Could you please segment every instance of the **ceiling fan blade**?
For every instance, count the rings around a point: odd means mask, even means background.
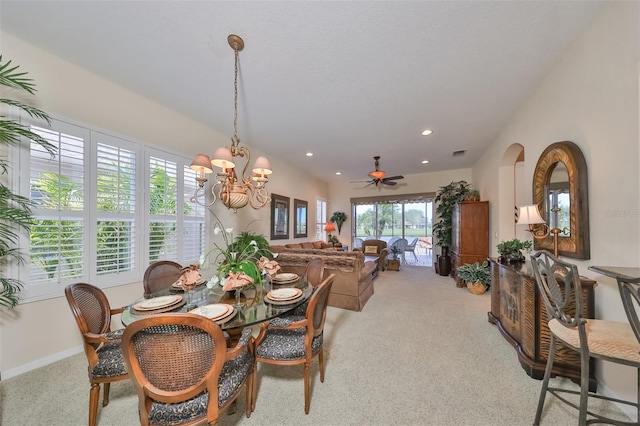
[[[373,184],[376,184],[377,187],[377,184],[375,180],[371,180],[373,181],[368,181],[369,183],[362,188],[365,188]]]
[[[348,183],[359,183],[370,182],[374,182],[371,180],[359,180],[357,181],[351,181]]]
[[[393,181],[387,181],[383,180],[382,183],[386,185],[393,186],[397,184],[397,182]]]
[[[383,181],[394,180],[404,179],[404,176],[400,175],[396,175],[398,176],[386,177],[382,179]]]

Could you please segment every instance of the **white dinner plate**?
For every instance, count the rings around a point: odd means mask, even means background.
[[[233,306],[226,304],[208,304],[210,305],[201,306],[188,312],[191,313],[203,316],[210,319],[215,320],[223,318],[233,311]]]
[[[270,291],[267,295],[270,299],[278,301],[292,300],[298,297],[302,294],[301,290],[297,288],[280,288],[282,289],[277,289]]]
[[[276,275],[273,279],[273,281],[280,282],[285,282],[297,280],[299,277],[297,274],[293,273],[281,273]]]
[[[182,296],[176,295],[165,296],[157,297],[145,300],[134,305],[134,309],[141,311],[153,310],[158,309],[164,308],[178,303],[182,300]]]

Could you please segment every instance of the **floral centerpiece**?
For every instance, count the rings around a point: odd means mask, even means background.
[[[201,256],[200,264],[204,265],[209,257],[214,256],[212,262],[217,264],[217,272],[210,282],[212,284],[222,284],[224,291],[233,291],[254,284],[262,285],[262,276],[279,267],[276,262],[264,256],[265,251],[274,257],[278,256],[260,246],[255,239],[246,239],[246,233],[234,240],[233,233],[233,228],[225,228],[219,218],[212,212],[216,220],[213,231],[215,235],[222,235],[224,244],[214,243],[214,248]]]

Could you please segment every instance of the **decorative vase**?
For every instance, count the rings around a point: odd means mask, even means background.
[[[484,294],[486,290],[483,284],[479,282],[471,283],[467,282],[467,287],[469,291],[473,294],[478,295]]]
[[[444,276],[448,276],[451,272],[451,259],[449,255],[449,251],[448,247],[442,247],[442,254],[438,258],[438,271],[439,275]]]

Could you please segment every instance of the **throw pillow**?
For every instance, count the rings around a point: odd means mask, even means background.
[[[364,253],[369,254],[377,254],[377,246],[373,245],[368,245],[370,246],[365,246],[365,250]]]
[[[311,242],[304,242],[300,244],[303,249],[313,249],[314,247],[313,243]]]
[[[313,242],[313,248],[318,249],[322,249],[323,247],[323,242],[321,241],[317,241]]]

